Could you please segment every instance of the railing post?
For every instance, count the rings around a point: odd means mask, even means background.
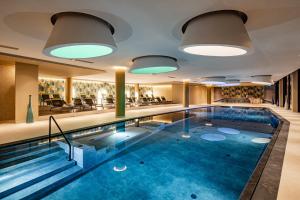
[[[49,139],[48,137],[49,143],[49,147],[51,144],[51,134],[52,130],[51,130],[52,128],[51,123],[52,119],[59,130],[61,134],[64,138],[67,143],[69,148],[69,152],[68,159],[70,161],[72,160],[71,151],[72,153],[71,149],[72,147],[70,142],[67,138],[58,124],[53,116],[50,116],[49,119]]]
[[[49,130],[48,134],[49,134],[48,138],[49,142],[49,146],[51,143],[51,126],[52,128],[51,121],[51,115],[49,118]]]

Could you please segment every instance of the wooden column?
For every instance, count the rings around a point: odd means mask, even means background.
[[[136,101],[138,101],[140,96],[139,88],[139,84],[136,84],[134,85],[135,89],[135,93]]]
[[[65,85],[66,91],[65,95],[66,93],[66,99],[65,99],[67,103],[70,103],[68,104],[72,103],[72,99],[73,93],[72,94],[73,85],[72,87],[73,83],[73,79],[70,77],[69,76],[66,80]]]
[[[283,79],[282,79],[280,80],[279,81],[279,105],[280,107],[284,107],[284,94],[283,90],[284,92]]]
[[[292,76],[292,85],[291,94],[292,98],[291,96],[292,102],[292,111],[295,112],[300,112],[299,102],[300,100],[299,96],[300,98],[299,88],[300,80],[299,78],[300,70],[296,70],[298,71],[293,72],[291,76]]]
[[[184,81],[183,84],[183,107],[189,107],[189,81]]]
[[[36,65],[29,64],[16,62],[15,65],[15,122],[17,123],[21,122],[25,122],[27,113],[27,108],[29,101],[29,95],[33,96],[32,97],[32,106],[33,116],[34,120],[37,120],[38,116],[38,66]]]
[[[212,92],[212,88],[209,86],[207,86],[207,104],[211,104]]]
[[[115,111],[116,118],[117,117],[124,117],[125,115],[125,69],[121,68],[117,68],[115,73],[116,93]]]

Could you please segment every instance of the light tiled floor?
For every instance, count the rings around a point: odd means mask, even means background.
[[[278,200],[296,200],[300,199],[300,113],[296,113],[268,104],[257,105],[243,104],[215,104],[218,105],[245,106],[256,106],[266,107],[271,109],[286,119],[290,122],[289,134],[286,149],[283,166],[279,191],[278,196]],[[23,123],[19,124],[0,124],[0,144],[8,143],[14,141],[36,137],[48,134],[48,120],[41,120],[43,121],[38,121],[32,124],[27,124]],[[92,114],[88,115],[63,118],[57,120],[64,130],[70,130],[86,126],[90,126],[108,122],[122,120],[119,118],[115,118],[114,112],[106,112],[108,113]],[[181,110],[184,108],[179,105],[169,105],[164,107],[148,108],[141,110],[131,110],[126,112],[126,118],[139,117],[149,115]],[[194,108],[198,106],[190,106]],[[54,129],[55,132],[58,131]]]
[[[149,108],[144,108],[140,110],[130,110],[126,112],[126,118],[116,118],[114,112],[110,111],[102,113],[90,113],[87,115],[82,114],[73,116],[67,115],[69,117],[57,117],[57,122],[61,127],[63,131],[66,131],[80,128],[89,126],[98,125],[105,123],[117,121],[136,117],[140,117],[149,115],[153,115],[168,112],[175,111],[185,109],[180,105],[165,105],[164,107],[160,106],[153,107]],[[0,144],[10,143],[15,141],[27,139],[42,136],[48,134],[48,122],[47,117],[43,117],[44,120],[37,121],[31,124],[21,123],[16,124],[12,123],[0,124]],[[59,132],[53,125],[53,132]],[[191,106],[191,108],[196,107],[200,107],[199,106]]]

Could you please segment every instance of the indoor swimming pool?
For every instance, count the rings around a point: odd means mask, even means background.
[[[102,199],[130,200],[134,199],[173,200],[198,199],[202,200],[217,199],[238,199],[243,191],[269,143],[274,139],[273,134],[280,122],[269,110],[260,108],[222,107],[208,107],[130,120],[123,123],[113,124],[102,127],[94,127],[69,134],[69,138],[75,147],[74,158],[85,171],[82,175],[45,197],[43,199]]]

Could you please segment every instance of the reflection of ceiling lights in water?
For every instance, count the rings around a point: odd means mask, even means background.
[[[213,126],[213,124],[211,123],[205,123],[205,126]]]
[[[272,140],[268,138],[255,138],[251,140],[253,143],[257,143],[262,144],[268,143]]]
[[[156,74],[165,73],[169,72],[176,71],[179,67],[177,63],[177,59],[172,57],[167,56],[155,55],[147,55],[149,56],[144,56],[138,57],[133,59],[133,63],[131,69],[130,68],[130,73],[137,74]]]
[[[238,134],[240,134],[240,131],[236,129],[228,128],[218,128],[217,130],[220,132],[233,135]]]
[[[115,51],[117,47],[113,37],[114,29],[111,24],[102,19],[92,15],[84,13],[74,12],[62,12],[52,16],[51,21],[53,25],[53,29],[48,39],[43,51],[45,55],[51,56],[70,59],[89,58],[102,56],[110,54]]]
[[[183,138],[190,138],[192,136],[189,134],[185,133],[180,136]]]
[[[183,25],[182,29],[183,35],[182,42],[180,48],[184,52],[197,55],[210,56],[218,56],[222,57],[233,56],[237,56],[247,54],[250,50],[251,46],[251,42],[248,34],[244,24],[247,20],[247,15],[239,11],[231,10],[220,10],[202,14],[191,19]]]
[[[223,135],[219,134],[203,134],[202,136],[201,134],[201,138],[208,141],[221,141],[226,139],[227,138]]]
[[[119,166],[115,166],[114,165],[113,170],[117,172],[122,172],[126,170],[127,170],[127,166],[125,165],[121,165]]]

